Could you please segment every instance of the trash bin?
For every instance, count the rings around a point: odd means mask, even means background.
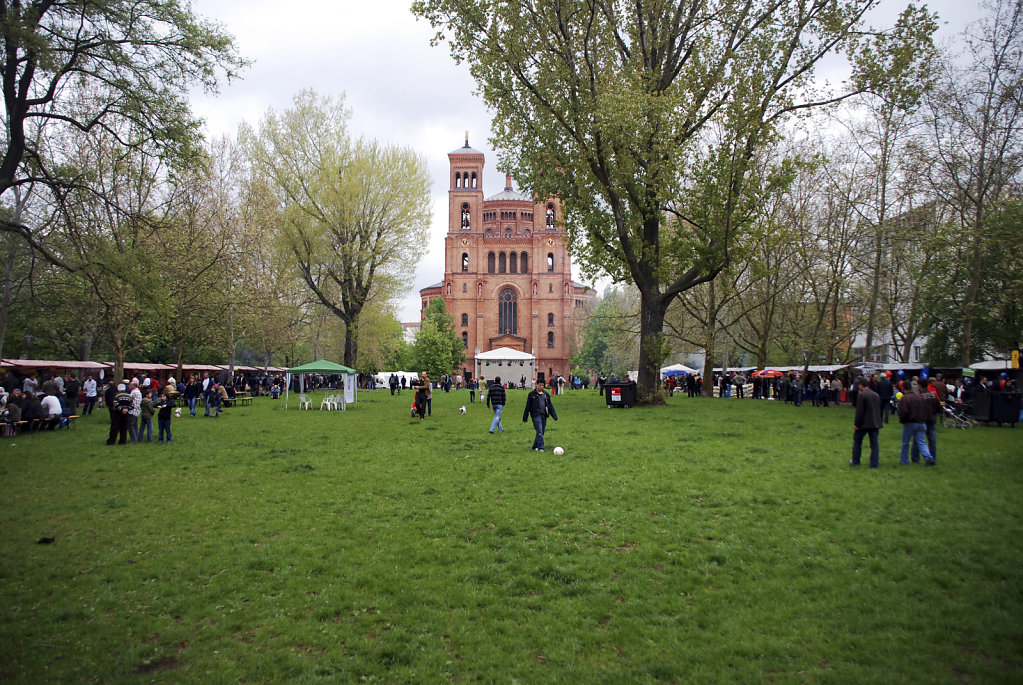
[[[990,415],[989,420],[1000,424],[1005,423],[1009,423],[1014,427],[1019,420],[1021,408],[1021,399],[1022,395],[1018,393],[1004,392],[996,391],[991,393]]]
[[[630,407],[635,403],[637,395],[636,384],[631,382],[629,383],[611,383],[609,382],[604,384],[604,396],[608,407]]]

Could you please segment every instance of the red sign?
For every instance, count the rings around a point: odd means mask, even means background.
[[[621,402],[622,400],[621,391],[621,387],[610,387],[611,399],[612,402]]]

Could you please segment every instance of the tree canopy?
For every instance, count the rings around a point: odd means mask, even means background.
[[[160,154],[171,160],[190,157],[201,146],[199,123],[191,113],[185,98],[188,88],[197,85],[213,92],[222,74],[232,79],[247,62],[236,54],[232,38],[219,26],[194,15],[190,5],[176,0],[93,0],[87,1],[15,0],[0,2],[0,29],[3,33],[2,60],[2,87],[4,99],[5,147],[0,165],[0,197],[16,186],[36,185],[52,191],[58,198],[68,189],[87,183],[84,170],[67,163],[82,132],[100,135],[122,146]],[[60,258],[46,248],[32,226],[3,219],[0,229],[18,233],[54,261]]]
[[[754,216],[775,178],[755,173],[756,156],[777,137],[779,126],[793,115],[868,90],[892,90],[893,83],[912,84],[918,75],[915,56],[925,54],[935,22],[926,10],[906,8],[894,32],[875,32],[864,24],[864,15],[879,4],[879,0],[752,0],[743,4],[719,0],[662,0],[648,3],[578,0],[504,2],[496,0],[418,0],[413,9],[439,27],[456,59],[467,61],[484,99],[494,112],[495,144],[521,184],[540,196],[559,195],[577,256],[585,269],[635,283],[641,298],[640,396],[650,398],[656,393],[663,321],[668,306],[681,292],[714,278],[730,260],[730,249]],[[838,54],[853,63],[849,90],[835,95],[815,88],[814,70],[824,58]]]

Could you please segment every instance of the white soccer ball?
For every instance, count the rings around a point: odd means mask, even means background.
[[[461,406],[459,409],[459,413],[463,415],[464,415],[468,412],[467,411],[465,406]]]
[[[181,416],[181,409],[179,408],[178,407],[175,411],[175,417],[180,418]]]
[[[562,447],[558,446],[559,447],[555,447],[553,451],[554,455],[560,456],[564,454],[564,450]]]

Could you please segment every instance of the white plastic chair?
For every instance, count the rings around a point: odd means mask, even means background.
[[[303,392],[300,396],[300,409],[307,409],[307,410],[311,408],[311,402]]]
[[[326,409],[331,410],[336,409],[336,400],[334,395],[325,395],[321,402],[320,410]]]

